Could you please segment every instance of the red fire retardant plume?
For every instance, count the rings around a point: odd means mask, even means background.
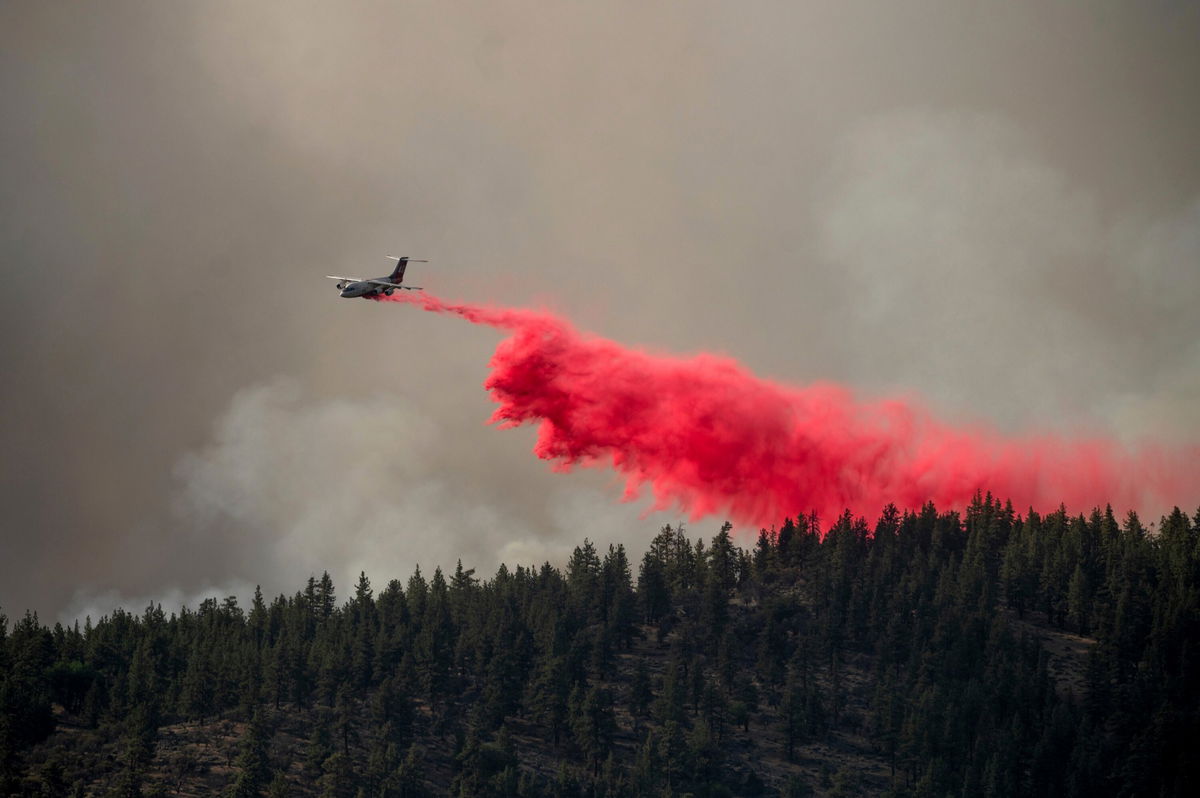
[[[1105,440],[1064,440],[1049,436],[1010,439],[983,428],[955,428],[941,423],[907,401],[858,402],[848,390],[828,383],[798,388],[758,378],[731,359],[707,354],[684,357],[655,355],[577,331],[568,321],[546,312],[451,303],[428,294],[381,297],[509,331],[497,347],[485,385],[498,405],[491,420],[504,428],[533,422],[539,426],[535,453],[565,471],[576,465],[609,465],[625,477],[627,500],[649,487],[657,510],[678,505],[693,518],[716,513],[755,527],[777,524],[786,517],[814,512],[828,520],[847,510],[873,518],[887,503],[914,510],[930,500],[940,507],[964,507],[979,490],[1012,500],[1017,509],[1053,510],[1063,503],[1076,512],[1110,503],[1117,507],[1161,510],[1169,504],[1200,499],[1200,451],[1170,451],[1149,446],[1131,452]]]

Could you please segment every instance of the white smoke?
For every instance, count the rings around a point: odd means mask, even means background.
[[[392,394],[360,399],[313,399],[293,380],[276,380],[238,392],[214,428],[212,442],[181,459],[176,471],[178,490],[175,507],[181,529],[194,539],[232,547],[244,554],[239,576],[247,585],[261,580],[267,593],[296,591],[307,577],[328,569],[343,596],[362,570],[379,586],[391,578],[405,579],[418,564],[427,575],[436,567],[453,568],[458,559],[488,577],[500,563],[536,565],[548,560],[560,564],[586,535],[601,544],[623,542],[638,554],[662,520],[639,518],[639,506],[615,503],[616,487],[597,484],[609,477],[596,474],[556,475],[536,463],[539,500],[523,494],[497,498],[482,491],[475,465],[445,451],[445,442],[454,436],[413,402]],[[475,436],[520,435],[479,426],[469,430]],[[103,603],[92,597],[73,601],[72,608]],[[516,471],[533,459],[526,453]]]
[[[1200,371],[1193,343],[1200,335],[1200,319],[1189,307],[1200,291],[1200,202],[1155,221],[1128,215],[1108,219],[1090,195],[1040,156],[1034,141],[1001,115],[913,110],[868,119],[846,136],[826,177],[821,216],[822,256],[841,270],[850,287],[844,340],[853,341],[856,382],[882,389],[916,390],[943,409],[967,418],[986,418],[1018,431],[1035,425],[1070,433],[1073,428],[1129,438],[1151,433],[1179,435],[1200,432]]]

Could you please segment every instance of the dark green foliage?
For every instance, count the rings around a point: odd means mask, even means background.
[[[579,748],[590,761],[594,771],[598,774],[601,762],[607,755],[617,730],[611,693],[606,689],[593,686],[586,690],[580,685],[576,685],[569,699],[570,723],[574,739]]]
[[[229,793],[232,798],[249,798],[257,795],[271,781],[271,770],[269,756],[270,731],[267,727],[262,711],[258,709],[247,727],[241,743],[241,752],[236,763],[238,774]]]
[[[636,730],[639,723],[648,716],[648,712],[654,697],[650,675],[645,660],[639,659],[636,665],[629,684],[628,693],[628,708]]]
[[[425,796],[855,795],[1187,795],[1200,793],[1200,761],[1190,753],[1200,730],[1200,518],[1175,511],[1148,530],[1132,512],[1121,522],[1106,508],[1086,515],[1018,513],[1010,506],[982,495],[962,513],[885,511],[873,527],[849,514],[831,520],[823,537],[817,518],[801,515],[759,535],[749,552],[736,547],[728,524],[708,543],[667,525],[651,542],[634,579],[625,549],[581,543],[564,568],[502,568],[489,580],[463,568],[391,582],[377,592],[364,573],[341,606],[328,573],[269,603],[257,590],[247,612],[231,596],[168,616],[152,605],[141,616],[118,611],[92,625],[47,628],[28,613],[11,628],[0,614],[0,794],[149,795],[177,791],[206,772],[197,750],[175,743],[180,729],[229,727],[221,790],[230,795]],[[811,762],[816,750],[845,752],[856,746],[862,767],[827,759],[820,777],[783,761]],[[1073,674],[1043,641],[1049,635],[1078,647]],[[55,711],[73,732],[55,734]]]

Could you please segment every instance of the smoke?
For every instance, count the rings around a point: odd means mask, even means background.
[[[27,607],[53,618],[80,595],[143,597],[247,583],[289,592],[326,567],[340,587],[365,560],[373,580],[443,565],[552,560],[583,538],[642,545],[669,516],[638,519],[643,506],[612,503],[616,471],[589,469],[563,480],[528,455],[535,429],[480,435],[492,404],[475,386],[497,339],[494,330],[337,300],[322,274],[385,274],[385,252],[433,259],[412,278],[442,294],[522,308],[546,291],[580,329],[678,352],[726,350],[753,373],[803,385],[826,378],[878,397],[917,392],[940,421],[980,418],[1009,434],[1037,425],[1073,436],[1077,424],[1129,439],[1200,441],[1200,239],[1200,104],[1188,75],[1200,74],[1200,4],[1051,4],[1021,0],[987,8],[952,1],[776,3],[546,3],[541,0],[165,3],[114,0],[101,4],[0,3],[0,247],[8,290],[0,292],[0,505],[0,604],[10,616]],[[437,442],[405,447],[382,420],[427,421]],[[404,461],[403,482],[357,478],[355,463]],[[418,503],[409,486],[435,485],[447,503]],[[243,418],[263,425],[243,440],[225,433]],[[421,518],[378,537],[384,517]],[[220,462],[243,468],[242,480],[217,478]]]
[[[404,578],[419,566],[428,576],[438,567],[453,570],[456,559],[487,574],[501,564],[535,566],[547,561],[562,563],[583,537],[634,546],[646,541],[648,531],[676,518],[638,521],[638,506],[616,506],[606,500],[602,475],[566,482],[546,476],[536,462],[519,463],[498,474],[492,464],[503,457],[511,463],[525,443],[510,436],[481,436],[479,417],[449,424],[422,406],[419,398],[382,390],[365,396],[322,397],[296,380],[276,377],[238,392],[215,424],[207,443],[179,459],[173,470],[172,516],[176,545],[197,557],[212,549],[230,552],[216,579],[155,592],[90,586],[79,587],[59,617],[68,622],[89,614],[95,619],[119,606],[138,610],[157,594],[167,611],[214,594],[248,600],[257,583],[267,596],[296,591],[306,578],[328,570],[340,592],[353,584],[362,570],[380,586],[391,578]],[[476,414],[487,402],[478,396]]]
[[[1063,503],[1078,511],[1106,504],[1145,509],[1200,496],[1200,451],[1174,451],[1147,444],[1130,450],[1103,439],[1065,439],[1050,435],[1008,438],[984,427],[955,427],[940,422],[911,400],[862,401],[838,385],[789,386],[756,377],[732,359],[704,353],[686,357],[652,354],[579,332],[566,320],[548,312],[453,303],[428,295],[383,297],[510,332],[496,349],[485,386],[498,406],[490,420],[501,427],[537,424],[536,454],[565,472],[576,466],[610,466],[626,479],[625,499],[635,499],[649,489],[655,510],[679,506],[693,518],[721,513],[755,526],[777,523],[787,516],[812,512],[829,519],[846,510],[872,516],[890,502],[909,509],[931,501],[942,507],[962,507],[980,490],[1010,499],[1020,508],[1053,509]]]

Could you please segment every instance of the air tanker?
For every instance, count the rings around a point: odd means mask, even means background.
[[[405,290],[422,290],[420,286],[402,285],[404,273],[409,262],[429,262],[425,260],[406,257],[385,256],[392,260],[397,261],[395,268],[389,276],[365,279],[361,278],[329,275],[327,277],[338,281],[336,285],[342,298],[371,298],[382,294],[391,296],[396,289]]]

